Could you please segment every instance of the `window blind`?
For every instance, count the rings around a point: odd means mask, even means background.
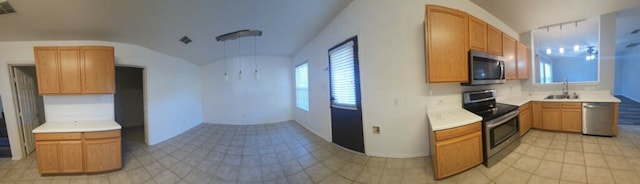
[[[308,111],[309,111],[309,99],[308,78],[308,63],[306,63],[296,66],[295,70],[295,74],[296,96],[296,106],[301,109]]]
[[[329,51],[330,61],[330,73],[331,79],[330,83],[331,87],[331,105],[334,107],[352,109],[357,110],[356,99],[356,92],[355,69],[354,46],[354,41],[344,43],[344,44]]]

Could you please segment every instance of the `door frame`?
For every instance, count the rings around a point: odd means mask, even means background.
[[[142,69],[142,80],[143,100],[143,112],[144,124],[143,122],[144,130],[145,144],[149,145],[149,135],[148,110],[148,103],[147,76],[147,69],[145,66],[126,64],[118,64],[116,63],[114,67],[114,71],[116,66],[117,67],[124,67],[137,68]],[[114,121],[115,119],[115,100],[114,102]]]
[[[34,67],[35,69],[35,64],[10,64],[8,65],[10,85],[11,86],[12,98],[15,118],[19,136],[19,150],[20,148],[22,154],[22,158],[26,157],[28,153],[27,152],[25,142],[24,134],[22,128],[24,128],[20,124],[19,99],[16,86],[14,85],[16,81],[15,82],[14,74],[15,76],[14,69],[16,67]],[[45,116],[45,112],[41,112],[41,116]],[[35,79],[36,81],[36,88],[37,86],[37,79]],[[16,146],[10,144],[10,147]],[[5,116],[5,121],[7,118],[5,114]],[[44,117],[44,118],[46,122],[46,117]],[[11,139],[11,136],[9,136],[9,139]],[[16,155],[12,155],[13,158]],[[43,123],[45,122],[40,122]]]

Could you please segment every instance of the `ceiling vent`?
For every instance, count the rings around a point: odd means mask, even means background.
[[[4,0],[0,0],[0,15],[13,13],[17,13],[16,12],[13,7],[12,7],[8,1]]]
[[[636,46],[640,44],[640,43],[636,42],[637,43],[632,43],[626,46],[626,48],[631,48]]]
[[[192,41],[189,37],[185,36],[184,36],[179,40],[185,44],[188,44],[192,42]]]

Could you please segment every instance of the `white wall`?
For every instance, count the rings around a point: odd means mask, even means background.
[[[392,157],[407,157],[429,155],[428,139],[429,135],[426,115],[427,105],[433,99],[442,99],[442,103],[456,103],[460,106],[461,91],[479,87],[464,88],[457,84],[427,84],[425,80],[425,67],[424,24],[425,4],[436,4],[462,10],[482,19],[502,30],[514,38],[518,38],[517,33],[493,16],[468,0],[451,1],[443,0],[409,0],[397,1],[375,0],[355,0],[346,8],[309,43],[293,56],[293,66],[309,61],[309,81],[310,111],[308,112],[295,108],[294,113],[296,121],[324,139],[331,141],[331,126],[329,102],[329,85],[327,68],[328,64],[327,52],[329,48],[353,36],[358,36],[359,58],[365,146],[365,151],[368,155]],[[499,95],[509,90],[520,92],[520,85],[518,81],[496,86],[507,90],[500,90]],[[381,135],[371,134],[373,125],[381,126]],[[433,91],[434,96],[430,96],[429,91]]]
[[[202,67],[202,79],[203,99],[202,106],[204,114],[204,121],[208,123],[225,124],[255,124],[279,122],[293,119],[293,108],[294,108],[292,96],[294,96],[292,91],[293,71],[290,57],[268,56],[246,57],[241,57],[242,63],[242,79],[237,78],[240,70],[241,62],[237,57],[233,57],[226,59],[217,61]],[[254,77],[254,72],[257,65],[259,76],[258,81]],[[223,76],[226,71],[230,79],[226,83]]]
[[[599,56],[598,54],[599,62],[600,72],[599,82],[577,83],[572,83],[568,86],[570,90],[584,90],[588,91],[593,90],[607,90],[613,93],[614,89],[614,82],[616,69],[615,65],[616,59],[615,49],[616,19],[616,13],[611,13],[600,16],[599,41]],[[551,84],[533,84],[533,77],[528,80],[522,81],[522,89],[525,91],[559,91],[563,88],[561,83]],[[527,42],[523,42],[532,49],[530,41],[532,36],[529,31],[520,35],[522,38],[526,37]]]
[[[5,100],[2,101],[7,118],[7,126],[11,145],[19,145],[18,125],[13,100],[6,100],[14,98],[11,89],[8,71],[9,64],[18,65],[34,65],[33,46],[63,46],[98,45],[111,46],[115,47],[115,59],[116,65],[124,65],[145,67],[145,83],[146,88],[145,95],[146,105],[148,136],[148,144],[155,144],[170,138],[202,123],[202,112],[201,103],[202,95],[200,70],[198,66],[181,59],[165,55],[140,46],[112,42],[92,41],[30,41],[26,42],[0,42],[0,94]],[[17,146],[12,146],[12,154],[15,159],[20,159],[23,151]]]

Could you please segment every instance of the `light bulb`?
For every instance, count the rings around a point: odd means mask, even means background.
[[[550,55],[552,51],[551,50],[549,47],[546,51],[546,54],[549,55]]]
[[[595,59],[595,55],[592,54],[591,56],[591,60]]]
[[[588,55],[584,58],[588,61],[591,60],[591,59],[590,55]]]
[[[227,82],[229,81],[229,77],[225,71],[224,76],[224,81]]]
[[[574,52],[578,52],[579,50],[579,45],[577,44],[575,45],[574,46]]]
[[[259,80],[260,79],[260,75],[258,71],[256,69],[254,72],[254,78],[255,80]]]
[[[240,70],[238,74],[238,79],[241,80],[242,80],[242,71]]]
[[[559,48],[559,53],[562,54],[564,53],[564,48],[562,47]]]

